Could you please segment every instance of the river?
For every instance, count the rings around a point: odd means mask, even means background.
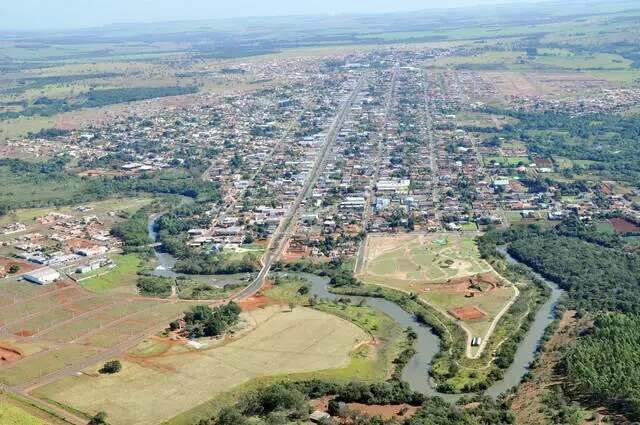
[[[173,278],[177,277],[179,275],[172,270],[176,262],[176,258],[170,254],[162,252],[155,248],[155,254],[158,265],[157,266],[153,273],[158,276]],[[149,216],[148,223],[148,234],[150,239],[155,243],[158,241],[158,233],[156,229],[156,222],[161,218],[164,213],[154,213]]]
[[[429,367],[440,346],[440,340],[428,327],[418,322],[413,315],[408,313],[396,304],[381,298],[367,297],[350,297],[356,303],[363,299],[366,300],[366,304],[388,315],[405,328],[411,326],[416,332],[418,336],[415,347],[416,353],[410,360],[403,372],[402,377],[410,386],[414,390],[430,396],[438,395],[448,401],[453,402],[460,398],[462,394],[447,394],[438,392],[432,379],[428,374]],[[485,394],[495,398],[512,387],[519,384],[523,376],[529,369],[529,365],[534,359],[545,330],[555,318],[555,307],[564,291],[551,281],[532,271],[535,276],[551,288],[551,295],[538,311],[525,337],[519,345],[512,364],[505,370],[503,379],[496,382],[486,390]],[[309,274],[302,274],[310,283],[310,293],[321,298],[335,300],[341,296],[329,292],[327,288],[330,279]],[[507,261],[514,264],[520,264],[505,251],[501,250]]]
[[[419,323],[414,316],[408,313],[396,304],[381,298],[369,297],[348,297],[357,302],[364,299],[368,305],[386,314],[392,318],[402,327],[412,327],[418,335],[415,345],[416,354],[411,358],[403,371],[402,377],[410,386],[414,390],[430,396],[437,395],[450,402],[454,402],[462,396],[461,394],[447,394],[438,392],[432,379],[428,374],[429,367],[435,355],[440,351],[440,340],[428,327]],[[534,359],[541,339],[545,330],[555,317],[555,307],[564,291],[555,284],[539,274],[532,271],[533,275],[551,288],[551,295],[538,311],[524,339],[519,345],[512,364],[505,370],[503,379],[495,383],[484,392],[494,398],[512,387],[519,384],[523,375],[529,370],[529,365]],[[310,274],[300,274],[310,282],[310,293],[321,298],[335,300],[340,296],[330,293],[327,288],[330,279]],[[177,261],[172,255],[156,251],[158,265],[154,273],[161,276],[173,277],[180,276],[171,270]],[[155,223],[163,214],[159,213],[149,216],[148,228],[149,236],[155,243],[158,237],[155,227]],[[521,264],[507,253],[505,249],[499,249],[508,262],[514,264]]]

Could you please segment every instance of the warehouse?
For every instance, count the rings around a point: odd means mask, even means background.
[[[24,275],[24,278],[29,281],[41,285],[46,285],[51,283],[55,281],[60,278],[60,274],[55,270],[49,267],[44,267]]]

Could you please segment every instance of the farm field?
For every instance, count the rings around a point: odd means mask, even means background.
[[[185,305],[177,302],[168,302],[130,297],[93,294],[69,282],[61,282],[48,286],[39,286],[13,279],[0,281],[0,299],[3,305],[0,311],[0,347],[4,359],[0,365],[0,383],[15,386],[25,385],[37,381],[42,377],[90,358],[153,329],[164,325],[185,310]]]
[[[481,259],[474,240],[475,234],[448,234],[442,234],[387,236],[369,236],[366,243],[364,264],[358,276],[365,283],[384,286],[415,294],[438,310],[452,318],[467,332],[469,338],[478,337],[485,339],[489,336],[494,322],[516,295],[516,289],[494,272],[492,268]],[[469,348],[469,355],[478,355],[478,347]]]
[[[352,352],[357,346],[369,342],[370,338],[363,330],[335,316],[302,307],[289,311],[276,305],[243,313],[243,317],[249,328],[232,337],[221,340],[202,340],[203,346],[197,349],[160,340],[147,340],[123,357],[123,371],[113,376],[99,376],[94,368],[85,371],[84,375],[69,377],[38,389],[35,394],[90,414],[104,409],[109,415],[110,422],[114,425],[156,424],[205,402],[226,390],[259,377],[340,368],[349,364]]]

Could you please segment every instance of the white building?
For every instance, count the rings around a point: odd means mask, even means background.
[[[41,285],[46,285],[51,283],[55,281],[60,278],[60,274],[55,270],[49,267],[43,267],[45,268],[38,269],[24,275],[24,278],[29,281]]]

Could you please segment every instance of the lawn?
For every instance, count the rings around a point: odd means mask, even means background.
[[[252,328],[227,341],[202,341],[209,346],[199,350],[181,347],[157,350],[159,355],[153,357],[154,349],[147,345],[140,349],[134,349],[132,353],[143,351],[145,355],[141,357],[129,356],[123,360],[123,371],[117,375],[103,376],[95,373],[98,365],[80,376],[69,377],[37,390],[38,395],[91,414],[103,409],[108,412],[111,425],[146,425],[160,422],[204,403],[227,390],[256,378],[293,373],[301,373],[345,367],[351,363],[353,348],[369,341],[371,337],[356,326],[338,317],[300,306],[291,311],[276,306],[249,312],[243,316]]]
[[[103,275],[84,280],[79,283],[86,289],[97,293],[110,292],[114,292],[130,294],[136,294],[137,271],[141,263],[140,257],[136,254],[117,255],[113,259],[117,266]],[[101,269],[100,272],[106,272]]]

